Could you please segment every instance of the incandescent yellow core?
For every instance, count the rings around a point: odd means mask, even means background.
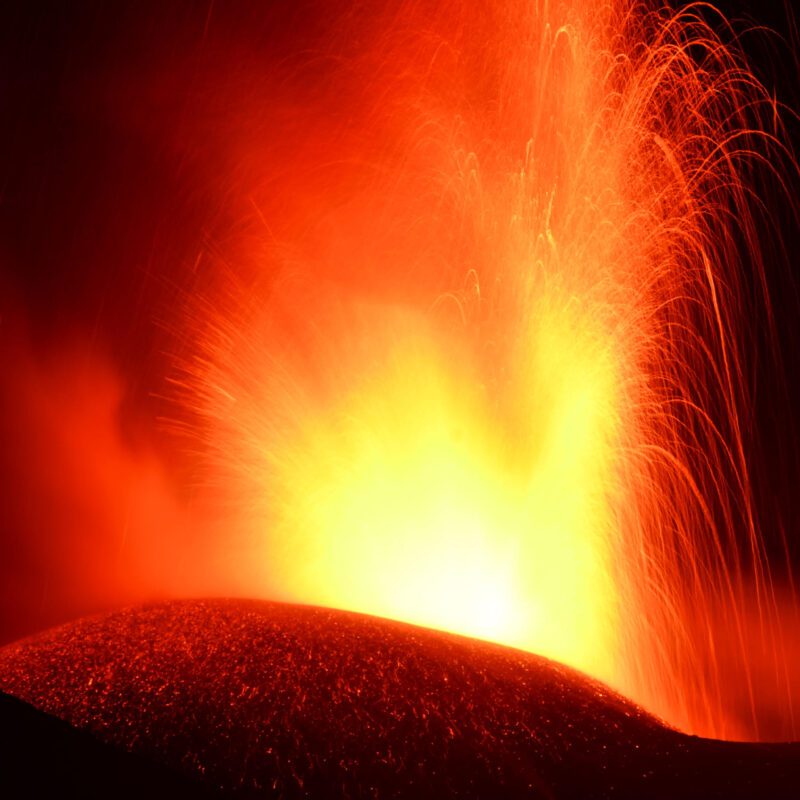
[[[306,602],[365,612],[521,647],[573,665],[607,680],[613,677],[616,596],[611,572],[613,457],[617,427],[615,395],[617,383],[611,340],[569,304],[540,303],[513,345],[514,357],[503,361],[517,371],[487,386],[474,358],[457,355],[428,327],[398,338],[337,400],[309,415],[275,458],[272,504],[278,534],[269,557],[286,596]]]

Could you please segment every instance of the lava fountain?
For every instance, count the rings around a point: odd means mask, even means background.
[[[752,676],[753,640],[774,630],[778,612],[754,505],[746,455],[751,447],[747,303],[769,320],[769,297],[747,298],[748,286],[762,287],[769,220],[758,182],[794,169],[776,106],[735,45],[724,45],[709,22],[708,6],[652,11],[626,0],[517,0],[511,3],[354,3],[344,12],[326,7],[308,49],[279,61],[270,77],[269,104],[243,101],[244,112],[220,111],[237,122],[231,190],[242,235],[241,259],[213,246],[199,260],[210,284],[190,298],[177,388],[184,426],[206,454],[205,480],[228,510],[226,551],[247,553],[238,591],[369,613],[491,640],[549,656],[596,676],[685,731],[728,738],[760,736],[758,688]],[[767,670],[778,691],[790,695],[779,646]]]

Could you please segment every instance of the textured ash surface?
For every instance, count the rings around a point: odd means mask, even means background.
[[[631,796],[654,797],[795,797],[800,783],[800,746],[717,743],[677,734],[603,686],[568,668],[520,651],[375,618],[332,610],[245,600],[177,601],[79,621],[0,650],[0,689],[88,731],[104,741],[228,791],[267,797],[474,797],[478,798]]]

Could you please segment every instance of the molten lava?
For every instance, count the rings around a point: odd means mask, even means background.
[[[279,504],[271,516],[278,547],[264,553],[281,578],[284,593],[318,604],[356,609],[509,643],[574,664],[610,679],[615,630],[616,594],[609,575],[611,512],[605,491],[614,462],[614,373],[607,344],[579,329],[583,322],[563,308],[537,316],[516,346],[521,351],[511,364],[525,365],[493,397],[471,355],[428,331],[408,327],[394,341],[375,349],[368,366],[347,365],[354,382],[343,396],[299,419],[297,430],[275,454],[274,485],[265,488],[265,495]]]

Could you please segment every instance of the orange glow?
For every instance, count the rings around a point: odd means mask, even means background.
[[[226,119],[245,120],[227,140],[246,243],[240,267],[206,256],[218,285],[192,301],[180,393],[208,457],[206,479],[230,509],[220,558],[240,561],[237,591],[362,611],[516,645],[584,669],[688,731],[723,736],[758,736],[758,714],[744,632],[744,611],[758,598],[762,633],[777,613],[754,516],[745,452],[747,395],[741,271],[762,269],[752,171],[770,161],[795,168],[780,148],[777,111],[736,50],[726,47],[695,11],[650,13],[626,1],[557,3],[399,4],[382,11],[360,6],[333,23],[320,47],[270,77],[280,89],[266,111],[249,96]],[[724,659],[746,711],[733,714],[720,678]]]

